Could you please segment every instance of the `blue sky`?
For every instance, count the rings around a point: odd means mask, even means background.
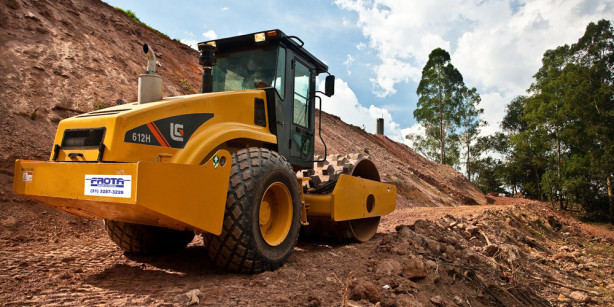
[[[438,47],[444,48],[451,54],[452,62],[464,77],[467,86],[477,88],[482,97],[481,107],[485,109],[484,118],[490,124],[482,130],[486,135],[497,130],[506,105],[515,97],[525,93],[541,64],[541,58],[545,51],[567,43],[574,43],[583,34],[587,24],[602,19],[614,20],[614,0],[540,0],[418,1],[396,0],[266,1],[190,1],[186,0],[164,1],[106,0],[110,5],[134,12],[141,21],[171,37],[189,44],[202,41],[277,28],[290,35],[296,35],[304,41],[306,49],[329,65],[329,72],[337,76],[336,95],[323,101],[323,110],[341,117],[346,122],[374,131],[377,117],[384,116],[386,135],[397,141],[404,141],[404,135],[421,132],[412,115],[416,107],[417,97],[415,93],[422,69],[431,50]]]

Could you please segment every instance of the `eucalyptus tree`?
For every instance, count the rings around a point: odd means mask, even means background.
[[[460,72],[452,65],[449,53],[441,48],[436,48],[429,54],[429,58],[422,71],[422,77],[417,89],[418,100],[417,107],[413,114],[416,119],[425,129],[425,137],[415,136],[407,136],[407,138],[412,139],[416,148],[430,158],[434,158],[438,154],[440,163],[453,165],[457,162],[459,153],[457,144],[459,139],[456,129],[460,121],[459,112],[459,106],[461,102],[460,93],[464,87],[463,78]]]
[[[525,119],[525,107],[529,98],[525,96],[518,96],[511,101],[506,107],[505,115],[500,126],[505,137],[499,137],[498,151],[505,156],[505,171],[504,175],[506,183],[515,191],[517,188],[529,197],[538,199],[542,198],[542,187],[541,183],[543,174],[547,171],[548,151],[548,144],[543,134],[543,130],[534,125],[529,124]],[[505,145],[509,146],[506,148],[502,147]],[[507,142],[502,142],[503,138]]]
[[[592,174],[606,185],[610,219],[614,223],[614,98],[614,30],[609,20],[601,20],[596,23],[590,23],[587,27],[584,35],[570,48],[574,59],[574,65],[569,67],[570,74],[568,95],[572,112],[577,115],[578,119],[574,135],[579,135],[583,137],[573,139],[575,145],[587,152],[587,160]]]
[[[470,181],[471,179],[473,171],[472,166],[474,160],[479,158],[481,150],[475,151],[480,148],[474,144],[480,133],[480,127],[486,123],[485,121],[481,120],[480,115],[484,113],[484,109],[477,107],[481,101],[481,98],[475,87],[470,89],[463,87],[460,92],[460,101],[458,111],[460,138],[460,142],[463,144],[465,152],[465,164],[467,177]]]
[[[567,85],[565,81],[564,70],[566,66],[571,61],[570,48],[567,44],[552,50],[547,50],[544,54],[542,61],[542,66],[534,76],[535,80],[528,91],[533,95],[525,100],[525,105],[524,116],[528,124],[544,131],[546,137],[550,138],[553,144],[553,151],[557,157],[555,159],[556,177],[549,170],[542,185],[547,185],[549,189],[553,191],[550,195],[558,199],[559,207],[563,210],[563,198],[561,169],[562,157],[562,145],[561,132],[564,130],[570,114],[565,113],[569,109],[565,107],[566,100],[565,93]]]

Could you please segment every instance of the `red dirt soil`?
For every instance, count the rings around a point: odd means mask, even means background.
[[[189,301],[187,291],[198,290],[199,305],[212,306],[413,306],[614,305],[614,233],[611,227],[584,224],[535,201],[486,196],[463,176],[450,167],[431,162],[404,145],[344,123],[332,115],[322,114],[323,134],[329,153],[364,153],[370,155],[380,171],[383,180],[398,186],[397,211],[383,218],[379,232],[371,241],[361,244],[300,241],[287,263],[276,271],[253,275],[227,274],[213,265],[199,236],[182,252],[152,257],[137,257],[122,253],[108,238],[100,221],[78,218],[12,194],[13,165],[15,158],[48,159],[57,123],[64,118],[115,103],[118,98],[127,102],[136,100],[137,75],[144,71],[145,63],[140,44],[147,42],[156,50],[164,83],[164,96],[179,95],[191,89],[182,87],[182,78],[197,88],[200,73],[195,50],[160,36],[104,3],[93,0],[42,1],[5,0],[0,3],[0,17],[4,24],[0,31],[0,88],[0,223],[0,305],[114,305],[185,306]],[[318,142],[316,149],[321,155],[324,149]]]

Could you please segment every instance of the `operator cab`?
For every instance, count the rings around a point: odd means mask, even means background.
[[[315,83],[317,74],[329,72],[327,66],[303,48],[303,43],[299,38],[285,35],[280,29],[198,43],[201,53],[200,62],[204,67],[202,92],[217,92],[256,89],[265,89],[267,96],[267,106],[270,132],[277,135],[277,143],[273,150],[286,157],[296,169],[313,167],[315,121]],[[330,96],[334,95],[334,76],[329,75],[326,79],[325,95]],[[254,100],[256,117],[260,108],[264,111],[264,102],[257,98]]]

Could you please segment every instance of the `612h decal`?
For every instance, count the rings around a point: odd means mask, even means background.
[[[146,123],[127,131],[125,135],[124,142],[148,145],[176,148],[183,148],[191,136],[201,125],[214,116],[212,113],[198,113],[194,114],[188,114],[169,117]]]

